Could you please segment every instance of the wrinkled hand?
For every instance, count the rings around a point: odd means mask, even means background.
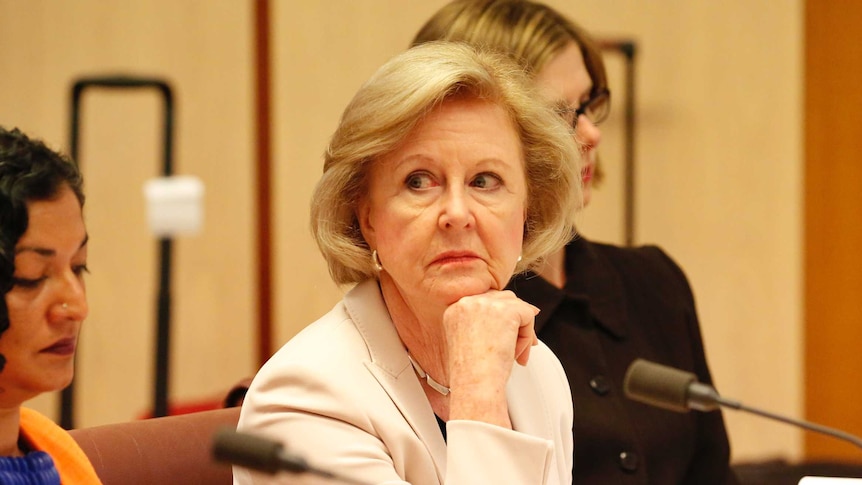
[[[514,361],[524,366],[528,362],[531,347],[538,343],[534,328],[535,316],[540,312],[538,308],[520,299],[511,291],[490,290],[486,293],[464,297],[448,307],[443,318],[449,354],[449,383],[453,393],[453,413],[467,409],[471,414],[484,405],[491,411],[495,407],[499,419],[505,414],[505,422],[508,423],[507,408],[505,401],[505,389]],[[466,408],[457,408],[455,400],[462,397],[468,401],[458,401],[457,405],[466,405]]]

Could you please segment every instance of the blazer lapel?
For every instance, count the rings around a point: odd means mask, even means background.
[[[376,281],[370,280],[357,285],[344,298],[345,306],[355,325],[365,341],[371,358],[365,365],[392,400],[418,437],[425,445],[435,465],[441,484],[446,471],[446,445],[439,428],[433,411],[407,357],[407,352],[396,331],[384,302]]]
[[[597,246],[584,238],[578,237],[569,243],[566,248],[566,273],[569,277],[566,286],[566,292],[570,294],[580,294],[588,296],[590,311],[595,318],[598,324],[618,338],[627,338],[627,333],[626,323],[628,319],[626,306],[618,304],[622,301],[628,301],[625,292],[625,288],[620,278],[618,271],[613,268],[610,261],[599,252]]]

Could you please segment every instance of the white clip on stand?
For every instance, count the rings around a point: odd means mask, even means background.
[[[144,192],[147,203],[147,217],[150,230],[156,237],[170,237],[178,235],[190,235],[197,234],[201,229],[203,218],[203,205],[204,185],[196,176],[172,176],[155,178],[148,181],[144,184]]]

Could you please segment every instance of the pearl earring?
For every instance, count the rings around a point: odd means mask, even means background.
[[[376,249],[372,251],[372,259],[375,269],[379,272],[383,270],[383,267],[379,259],[378,253]]]

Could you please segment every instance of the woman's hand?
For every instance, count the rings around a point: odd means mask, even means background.
[[[505,389],[514,361],[525,366],[529,358],[530,348],[538,343],[534,328],[535,316],[540,312],[538,308],[520,299],[511,291],[490,290],[486,293],[464,297],[448,307],[444,314],[444,323],[449,355],[450,419],[473,419],[510,427],[505,395]]]

